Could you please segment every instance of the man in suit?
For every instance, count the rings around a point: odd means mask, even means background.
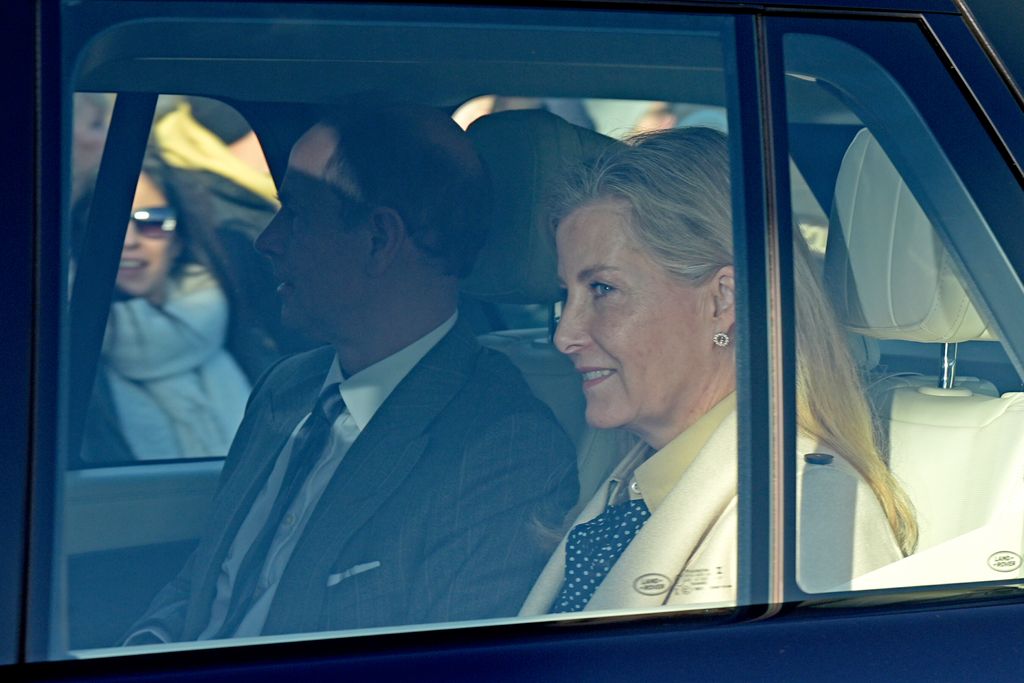
[[[486,171],[465,134],[443,113],[426,107],[391,105],[345,108],[310,128],[293,147],[280,193],[283,207],[255,244],[271,260],[279,285],[283,321],[329,346],[282,360],[256,384],[229,454],[207,531],[180,575],[157,595],[146,614],[133,626],[126,644],[220,638],[513,616],[551,551],[542,528],[556,524],[576,499],[574,449],[548,409],[533,397],[516,369],[502,355],[481,348],[456,312],[459,277],[468,273],[485,236],[490,194]]]

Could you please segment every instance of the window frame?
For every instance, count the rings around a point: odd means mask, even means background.
[[[773,603],[770,582],[778,573],[769,567],[769,542],[763,537],[770,529],[768,507],[771,497],[766,493],[772,464],[750,457],[756,444],[768,441],[769,399],[757,400],[749,393],[765,384],[753,380],[768,375],[768,326],[753,322],[768,320],[762,304],[767,269],[762,261],[765,245],[759,238],[766,211],[766,181],[756,172],[744,179],[743,168],[761,169],[765,140],[760,128],[764,115],[757,90],[739,88],[739,77],[752,84],[762,81],[756,61],[738,56],[757,51],[758,35],[752,13],[720,14],[712,21],[721,25],[724,37],[735,30],[735,42],[723,41],[724,68],[743,75],[725,79],[731,119],[737,129],[750,133],[730,145],[735,178],[741,179],[743,188],[732,195],[742,221],[737,221],[736,231],[752,259],[750,268],[739,266],[737,276],[741,289],[751,293],[739,296],[738,311],[756,331],[740,340],[738,354],[746,360],[740,363],[744,376],[751,379],[740,390],[740,416],[746,416],[739,433],[741,461],[747,463],[740,476],[742,546],[750,549],[745,561],[759,570],[741,573],[738,592],[744,617],[762,617]],[[132,92],[119,92],[98,185],[105,185],[110,196],[96,196],[103,209],[89,218],[90,228],[101,226],[112,235],[118,223],[113,208],[127,203],[125,187],[134,187],[135,156],[141,159],[141,148],[134,136],[145,127],[147,131],[156,96],[139,88]],[[91,369],[86,357],[95,355],[103,328],[87,315],[97,302],[109,302],[109,287],[86,287],[81,283],[96,280],[112,283],[114,278],[95,275],[113,272],[117,263],[112,261],[80,267],[76,277],[68,323],[60,328],[64,337],[68,328],[87,330],[87,348],[75,350],[69,381],[62,383],[72,393],[59,399],[73,405],[89,397],[83,386],[91,386]],[[524,10],[517,18],[527,28],[545,21],[561,30],[576,31],[594,23],[594,15],[571,15],[559,10]],[[37,612],[30,612],[29,624],[33,627],[32,646],[26,651],[29,661],[63,656],[61,633],[46,634]],[[171,19],[176,13],[167,6],[154,3],[138,3],[128,7],[117,6],[118,12],[101,15],[109,28],[124,18],[142,19],[147,8],[160,8],[159,16]],[[449,10],[460,21],[480,26],[500,16],[493,9],[458,9]],[[652,26],[657,14],[639,10],[628,14],[603,13],[605,22],[626,17],[630,26]],[[691,31],[707,24],[715,14],[695,12],[673,17],[672,22]],[[81,63],[81,55],[71,48],[65,55],[63,94],[70,94],[75,65]],[[66,424],[59,431],[61,442],[73,446],[81,432],[81,424]],[[213,9],[187,4],[182,17],[206,17]],[[60,594],[62,581],[51,581],[57,592],[51,613],[55,613],[68,596]],[[34,524],[33,533],[41,545],[47,542],[46,529]],[[685,625],[694,621],[682,613],[664,617]],[[99,9],[79,7],[95,23],[101,16]],[[251,6],[238,8],[239,17],[254,13]],[[645,619],[644,615],[629,615],[611,621]],[[407,8],[417,22],[415,15],[424,13],[422,8]],[[431,16],[421,20],[425,26],[439,22]],[[238,644],[217,642],[216,648],[232,648]],[[84,50],[89,41],[68,42]],[[108,2],[99,2],[96,7],[115,8]],[[52,491],[55,506],[63,496]],[[31,576],[36,586],[42,583],[37,573]],[[751,225],[750,241],[742,225]],[[50,562],[58,563],[62,554],[57,552]],[[351,9],[356,18],[365,8]],[[204,650],[211,646],[202,645],[188,649]],[[332,16],[345,16],[340,7]],[[68,348],[68,339],[62,338],[62,348]],[[378,636],[388,641],[395,634]],[[744,285],[744,277],[750,280],[749,290]],[[261,125],[257,117],[253,117],[254,125]],[[486,630],[473,626],[470,631]],[[61,570],[54,567],[55,578]],[[66,446],[58,452],[69,452]]]
[[[0,667],[20,661],[22,651],[23,617],[28,597],[26,569],[30,559],[28,519],[32,496],[30,452],[45,434],[34,428],[33,421],[46,399],[36,394],[35,385],[49,379],[46,371],[35,367],[37,330],[48,322],[34,308],[33,292],[47,284],[38,281],[41,268],[37,228],[41,214],[46,208],[43,199],[59,204],[52,182],[59,178],[53,165],[41,165],[37,141],[31,133],[42,122],[37,97],[52,103],[56,88],[38,89],[35,58],[37,16],[31,4],[23,3],[4,7],[4,21],[11,33],[0,45],[4,63],[12,66],[8,71],[6,114],[8,118],[4,160],[0,167],[3,181],[6,220],[4,246],[9,255],[0,271],[0,291],[5,292],[0,305],[0,344],[4,350],[4,361],[0,368],[0,386],[4,387],[0,401],[0,450],[4,458],[4,476],[0,478],[0,521],[0,545],[7,549],[0,560],[0,609]],[[52,58],[38,65],[43,76],[54,76]],[[59,111],[45,116],[45,123],[59,126]]]

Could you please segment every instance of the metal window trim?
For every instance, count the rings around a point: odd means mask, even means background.
[[[777,302],[773,260],[776,225],[771,207],[772,169],[766,162],[771,158],[770,113],[765,107],[766,69],[762,18],[754,16],[737,18],[737,57],[735,87],[738,102],[730,119],[734,234],[734,261],[737,271],[737,360],[739,473],[738,604],[748,606],[749,615],[761,619],[776,614],[781,604],[779,549],[781,528],[775,523],[778,479],[776,473],[780,451],[774,403],[778,392],[778,343],[772,337],[777,334],[772,318],[773,302]]]

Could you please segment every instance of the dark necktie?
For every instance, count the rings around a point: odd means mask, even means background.
[[[562,589],[552,605],[550,613],[576,612],[583,610],[605,577],[650,516],[649,508],[641,498],[616,505],[608,505],[604,512],[588,522],[577,525],[570,532],[565,546],[566,558],[566,568]]]
[[[232,637],[243,619],[259,596],[257,585],[274,538],[284,515],[295,499],[315,465],[328,445],[332,426],[346,408],[339,390],[339,383],[328,385],[321,393],[313,410],[295,438],[290,459],[278,493],[265,524],[243,559],[235,580],[228,609],[223,626],[219,629],[215,637],[220,638]]]

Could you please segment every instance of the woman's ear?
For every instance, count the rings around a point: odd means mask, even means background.
[[[378,276],[386,273],[391,265],[395,260],[407,236],[403,219],[395,210],[388,207],[380,206],[373,208],[367,222],[370,241],[370,251],[366,266],[368,275]]]
[[[714,300],[714,317],[724,333],[731,328],[735,321],[735,272],[733,266],[729,265],[721,267],[714,275],[712,281],[713,285],[712,289]]]

